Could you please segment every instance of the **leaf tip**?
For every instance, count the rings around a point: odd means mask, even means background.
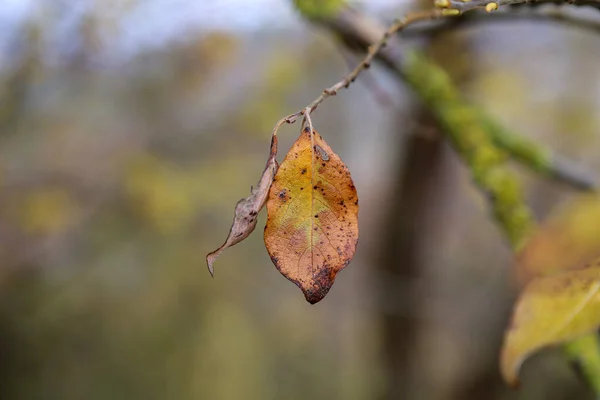
[[[318,288],[316,287],[308,289],[302,289],[306,300],[312,305],[316,304],[317,303],[323,299],[327,294],[328,293],[331,286],[324,288]]]
[[[508,366],[506,371],[503,367],[502,370],[502,376],[504,381],[507,385],[509,388],[517,390],[520,386],[520,382],[518,377],[517,372],[513,367]]]
[[[519,374],[522,365],[529,353],[520,351],[514,335],[515,333],[515,328],[509,328],[506,333],[500,356],[500,372],[505,383],[512,389],[518,389],[520,386]],[[515,324],[511,321],[511,325]]]
[[[307,301],[311,304],[315,304],[323,299],[327,295],[334,283],[335,275],[326,270],[322,270],[313,277],[313,281],[309,285],[305,286],[300,286],[304,294]]]
[[[212,278],[214,278],[214,270],[213,266],[214,262],[218,256],[213,253],[209,253],[206,257],[207,264],[208,268],[208,270]]]

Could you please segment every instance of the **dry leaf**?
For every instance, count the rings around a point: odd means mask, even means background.
[[[543,276],[550,276],[561,271],[583,268],[591,260],[600,256],[600,197],[596,195],[581,196],[561,207],[545,222],[528,242],[517,258],[517,279],[522,286],[536,277]]]
[[[236,204],[234,220],[227,238],[224,244],[214,251],[210,253],[206,256],[209,272],[214,276],[213,264],[215,261],[226,248],[233,246],[245,239],[253,232],[256,226],[258,213],[263,207],[266,201],[269,190],[278,168],[278,164],[275,158],[277,153],[277,137],[273,134],[271,142],[270,153],[264,170],[257,187],[251,190],[251,195],[246,198],[241,200]]]
[[[310,129],[305,128],[282,163],[271,187],[267,204],[267,222],[264,235],[266,247],[274,264],[283,275],[298,286],[303,292],[307,301],[313,304],[324,298],[333,284],[337,273],[350,262],[354,254],[358,239],[358,197],[348,169],[317,132],[310,134]]]
[[[544,347],[559,344],[579,337],[596,330],[600,324],[600,258],[584,269],[564,272],[555,276],[537,278],[527,285],[521,294],[515,307],[511,324],[505,335],[501,358],[501,371],[505,380],[512,386],[516,386],[518,382],[518,371],[524,360],[534,352]]]

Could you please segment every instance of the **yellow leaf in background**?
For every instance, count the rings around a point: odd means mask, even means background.
[[[517,301],[510,326],[505,335],[501,358],[501,371],[505,380],[512,386],[516,386],[518,382],[518,371],[524,360],[534,352],[544,347],[572,340],[594,331],[600,326],[600,258],[584,269],[564,272],[554,276],[537,278],[526,286]]]
[[[310,134],[310,129],[305,128],[281,165],[272,184],[267,203],[268,216],[264,235],[266,247],[274,263],[280,272],[302,290],[308,302],[313,304],[324,298],[333,284],[337,273],[350,262],[354,254],[358,239],[358,197],[348,169],[317,132]]]
[[[50,187],[46,188],[38,188],[27,194],[20,200],[19,213],[19,221],[23,229],[30,234],[37,234],[48,235],[60,233],[67,228],[79,211],[77,204],[66,189],[55,187]]]
[[[195,211],[196,206],[191,195],[193,187],[190,183],[188,172],[184,169],[180,169],[164,160],[160,159],[148,154],[142,154],[132,159],[131,163],[124,172],[124,188],[134,207],[135,211],[147,221],[157,231],[163,234],[172,234],[183,228],[190,220]]]
[[[517,257],[517,278],[520,284],[524,285],[536,277],[543,276],[549,276],[565,270],[581,269],[591,260],[600,256],[600,197],[596,195],[581,196],[561,207],[544,223],[540,227]]]

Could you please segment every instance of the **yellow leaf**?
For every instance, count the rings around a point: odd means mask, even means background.
[[[535,278],[541,276],[550,276],[562,271],[582,268],[591,260],[600,256],[600,197],[596,195],[584,195],[560,208],[545,222],[528,242],[517,258],[517,279],[523,285]]]
[[[271,187],[267,204],[268,216],[264,234],[266,247],[274,264],[285,277],[296,284],[303,292],[307,301],[313,304],[324,298],[333,284],[337,273],[350,262],[354,254],[358,239],[358,197],[348,169],[317,132],[310,134],[310,129],[305,128],[281,165]]]
[[[532,281],[525,287],[518,300],[513,313],[511,324],[505,335],[501,358],[501,369],[504,379],[511,385],[515,386],[518,382],[518,371],[524,360],[534,352],[544,347],[559,344],[579,337],[596,330],[600,324],[600,258],[584,269],[564,272],[560,274],[548,277],[541,277]]]
[[[55,187],[47,187],[34,190],[21,200],[19,213],[21,225],[28,233],[45,235],[56,234],[62,232],[72,223],[79,211],[77,203],[66,189]]]

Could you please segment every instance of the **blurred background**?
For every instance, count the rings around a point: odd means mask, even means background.
[[[269,260],[262,238],[263,214],[255,234],[217,260],[215,280],[206,271],[205,255],[225,241],[235,205],[258,180],[267,156],[271,129],[278,119],[301,108],[346,73],[353,61],[329,33],[308,25],[286,0],[4,0],[0,1],[0,399],[98,399],[584,399],[590,396],[558,350],[543,351],[525,364],[520,391],[506,389],[498,374],[498,354],[515,293],[510,272],[512,260],[509,247],[489,216],[484,198],[473,188],[467,170],[439,137],[426,110],[399,80],[376,66],[336,99],[325,102],[313,115],[314,126],[349,166],[361,199],[360,222],[361,238],[354,261],[338,277],[328,297],[311,307],[296,287],[280,275]],[[600,51],[599,34],[546,22],[507,21],[468,25],[442,35],[411,35],[406,39],[425,50],[446,68],[466,95],[511,129],[547,144],[600,178]],[[575,192],[517,167],[538,218]],[[384,22],[427,4],[403,1],[370,1],[355,5]],[[280,130],[280,162],[298,134],[298,124]]]

